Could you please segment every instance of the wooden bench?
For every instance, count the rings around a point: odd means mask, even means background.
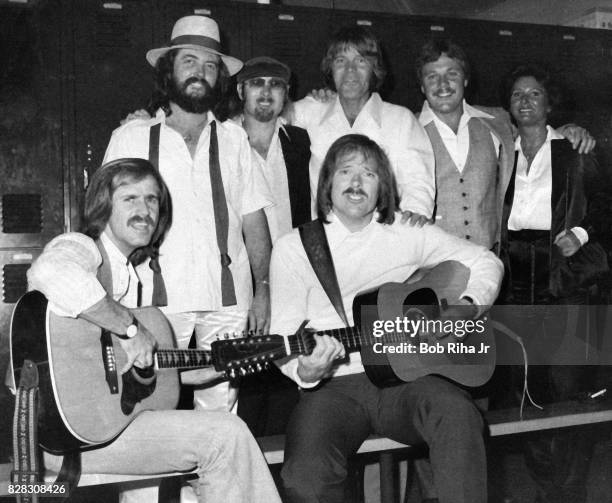
[[[495,410],[486,412],[486,420],[490,437],[518,434],[544,430],[600,423],[612,421],[612,401],[608,400],[600,402],[563,402],[547,405],[543,411],[532,407],[525,410],[523,420],[519,419],[519,409]],[[360,448],[357,454],[378,453],[380,465],[381,491],[381,502],[386,503],[397,501],[395,492],[393,469],[393,451],[410,449],[410,446],[384,437],[370,436]],[[82,474],[78,487],[142,480],[181,475],[179,472],[142,476],[111,474]],[[284,461],[284,435],[277,435],[257,439],[269,464],[278,464]],[[7,495],[11,468],[11,464],[0,464],[0,496]],[[54,480],[55,474],[50,473],[45,478],[49,481]]]

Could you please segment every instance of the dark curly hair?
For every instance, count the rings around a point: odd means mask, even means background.
[[[155,86],[151,97],[146,107],[148,113],[153,117],[158,109],[161,108],[167,116],[171,115],[169,92],[170,87],[173,83],[174,63],[179,49],[172,49],[160,57],[155,66]],[[226,94],[229,87],[230,77],[229,72],[224,62],[219,57],[219,72],[216,84],[213,88],[218,94],[218,99],[213,111],[216,116],[218,107]]]
[[[551,110],[549,114],[549,118],[552,113],[557,112],[558,106],[562,103],[563,95],[560,85],[553,78],[550,72],[543,66],[536,64],[523,64],[516,67],[508,74],[504,78],[502,82],[501,97],[503,106],[510,111],[510,102],[513,86],[521,77],[533,77],[545,90]]]

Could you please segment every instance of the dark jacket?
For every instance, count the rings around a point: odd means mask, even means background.
[[[602,264],[593,248],[602,249],[597,242],[597,230],[592,223],[592,208],[596,205],[596,201],[602,185],[597,162],[592,155],[579,155],[567,140],[552,140],[551,145],[552,184],[551,199],[551,225],[549,251],[549,287],[552,295],[559,297],[568,295],[583,281],[575,275],[590,275],[587,267],[601,268]],[[563,257],[553,242],[556,236],[565,229],[570,229],[574,227],[583,227],[589,235],[589,241],[571,257]],[[502,246],[507,245],[508,221],[513,202],[516,171],[516,159],[515,157],[514,168],[505,199],[503,225]]]

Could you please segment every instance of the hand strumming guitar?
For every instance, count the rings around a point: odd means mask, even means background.
[[[127,339],[121,338],[118,339],[121,346],[127,357],[127,362],[120,371],[122,374],[126,372],[133,366],[142,369],[149,367],[153,364],[153,354],[157,345],[156,340],[146,327],[139,324],[137,334],[132,338]]]

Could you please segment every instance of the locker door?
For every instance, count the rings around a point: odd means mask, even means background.
[[[159,17],[156,23],[155,39],[160,48],[169,42],[173,25],[181,17],[194,14],[207,16],[212,18],[218,23],[221,34],[221,44],[225,53],[241,60],[248,57],[248,51],[243,41],[247,39],[245,21],[242,16],[244,9],[240,2],[231,2],[203,0],[179,0],[171,2],[161,2],[158,9]]]
[[[119,126],[119,121],[129,112],[145,106],[151,94],[153,79],[152,71],[145,58],[146,51],[153,47],[153,16],[150,0],[131,0],[112,2],[93,0],[80,1],[72,0],[68,22],[72,24],[74,35],[73,57],[74,75],[72,102],[74,113],[71,131],[73,140],[73,170],[71,178],[77,189],[75,218],[77,220],[87,177],[100,165],[112,131]]]
[[[323,79],[320,70],[320,64],[327,46],[328,34],[327,28],[328,10],[281,6],[251,5],[247,10],[250,23],[249,35],[251,52],[249,57],[260,56],[268,56],[273,57],[285,63],[292,69],[293,75],[291,96],[295,99],[301,98],[313,89],[322,87]]]
[[[16,300],[27,291],[26,271],[45,243],[64,229],[64,206],[61,114],[61,73],[60,56],[62,44],[60,26],[61,6],[47,2],[40,6],[0,5],[0,108],[2,112],[0,119],[0,382],[4,382],[8,359],[10,317]],[[7,462],[11,451],[11,429],[13,400],[4,386],[0,387],[0,462]]]

